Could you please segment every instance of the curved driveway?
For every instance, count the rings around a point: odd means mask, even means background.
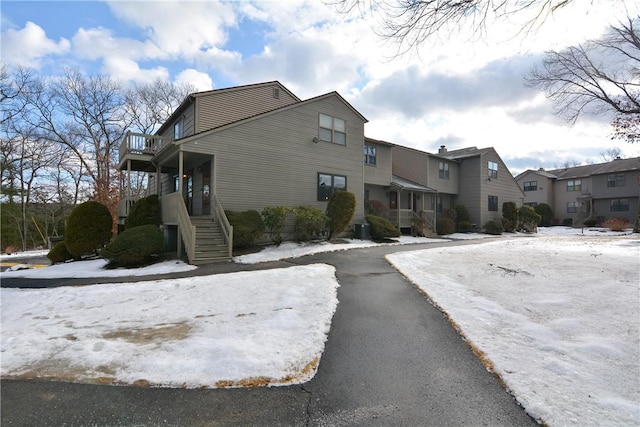
[[[433,244],[369,248],[314,255],[293,260],[254,266],[218,265],[199,269],[197,274],[280,267],[296,264],[325,263],[335,265],[340,286],[338,293],[339,302],[317,375],[309,382],[300,386],[248,389],[210,390],[156,389],[91,385],[38,381],[1,381],[1,425],[78,425],[277,426],[532,426],[537,425],[502,387],[497,378],[488,372],[443,315],[384,260],[384,254],[440,246],[444,244]],[[20,283],[13,281],[2,286]]]

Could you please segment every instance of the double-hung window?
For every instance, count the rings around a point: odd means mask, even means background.
[[[346,176],[329,174],[323,173],[318,173],[318,178],[317,201],[328,201],[332,194],[338,191],[346,191],[347,187],[347,180]]]
[[[578,213],[580,207],[579,202],[568,202],[567,205],[567,213]]]
[[[523,190],[526,192],[531,191],[536,191],[537,189],[537,181],[530,181],[528,182],[524,182],[523,186]]]
[[[491,178],[497,178],[498,176],[498,163],[492,161],[488,161],[488,177]]]
[[[364,163],[370,165],[376,165],[377,163],[377,154],[376,147],[374,146],[365,145],[363,149],[364,157]]]
[[[442,179],[449,180],[450,176],[450,167],[449,163],[445,162],[439,162],[439,178]]]
[[[567,181],[567,192],[580,191],[581,191],[581,180],[571,180]]]
[[[610,211],[613,212],[625,212],[629,211],[629,200],[626,198],[622,199],[612,199],[610,203]]]
[[[620,187],[625,186],[625,175],[623,174],[609,174],[607,178],[607,187]]]
[[[488,210],[497,212],[498,210],[498,196],[493,196],[489,195],[488,198]]]
[[[319,140],[326,141],[342,145],[346,145],[346,122],[344,120],[320,113],[319,118]]]

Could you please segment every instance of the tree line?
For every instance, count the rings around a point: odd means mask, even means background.
[[[147,84],[127,86],[107,76],[101,75],[89,76],[76,69],[65,69],[61,76],[50,77],[38,75],[34,70],[17,67],[13,68],[3,64],[0,70],[0,104],[2,108],[0,127],[0,164],[2,199],[2,250],[11,245],[16,250],[48,245],[47,238],[63,232],[65,218],[71,209],[80,202],[92,199],[107,206],[115,219],[119,194],[118,148],[127,130],[152,134],[168,118],[187,95],[196,89],[190,85],[157,80]],[[145,176],[139,175],[137,188],[143,189]]]

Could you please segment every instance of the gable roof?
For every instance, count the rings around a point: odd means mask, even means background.
[[[572,167],[570,168],[545,171],[558,179],[563,179],[578,178],[610,173],[640,170],[640,157],[624,159],[616,159],[609,162],[597,164]]]
[[[455,150],[443,152],[439,152],[432,155],[454,160],[473,157],[480,156],[494,149],[492,148],[485,148],[479,149],[476,146]]]
[[[273,114],[277,112],[285,111],[292,108],[296,108],[316,101],[334,96],[338,97],[341,102],[342,102],[366,123],[368,120],[363,116],[341,96],[337,92],[333,91],[328,93],[295,103],[283,106],[247,117],[206,130],[177,140],[177,142],[182,143],[190,141],[196,137],[200,137],[242,124],[253,120]]]

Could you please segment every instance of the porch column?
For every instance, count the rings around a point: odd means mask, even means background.
[[[183,158],[184,156],[182,151],[179,151],[178,156],[179,154],[179,167],[178,174],[179,178],[178,183],[178,191],[182,196],[183,192],[183,177],[184,171]]]
[[[156,188],[156,194],[161,197],[161,181],[162,167],[161,165],[157,165],[156,170],[155,182]]]

